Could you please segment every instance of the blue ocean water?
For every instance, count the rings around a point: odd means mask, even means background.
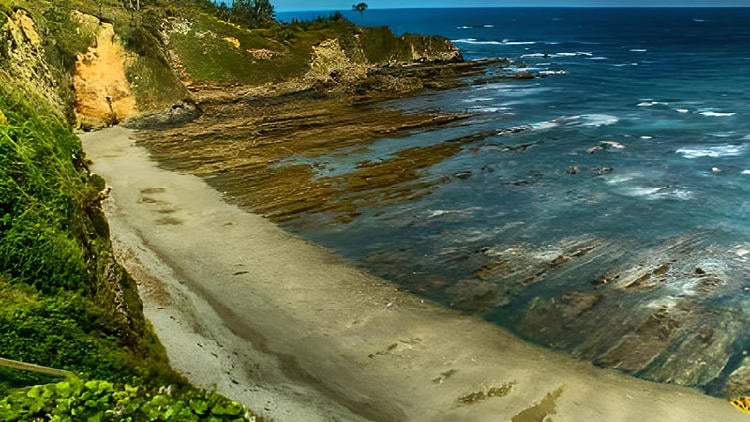
[[[690,259],[733,260],[722,274],[733,280],[731,289],[711,298],[712,306],[736,312],[737,318],[747,318],[745,257],[750,253],[750,9],[592,9],[498,8],[494,9],[368,10],[362,15],[345,12],[353,22],[389,26],[396,32],[439,34],[452,39],[467,60],[501,56],[513,59],[515,69],[544,76],[533,80],[490,82],[447,91],[431,92],[392,104],[407,109],[473,113],[465,124],[402,138],[380,140],[364,152],[333,154],[315,159],[340,169],[358,161],[386,159],[405,146],[428,146],[461,136],[527,125],[533,129],[512,135],[488,137],[425,171],[424,179],[450,178],[431,194],[409,201],[366,210],[350,224],[323,225],[290,223],[291,229],[344,255],[366,269],[410,289],[450,304],[456,300],[450,287],[476,279],[478,268],[490,257],[515,248],[540,253],[570,239],[592,236],[621,246],[607,256],[523,291],[508,286],[501,275],[481,281],[498,284],[509,295],[483,312],[483,316],[518,331],[526,311],[537,299],[567,291],[592,289],[590,281],[610,270],[646,260],[649,249],[674,239],[695,236]],[[620,297],[620,308],[687,294],[673,289],[631,299]],[[283,20],[312,18],[329,12],[280,13]],[[746,338],[732,340],[737,351],[745,347]],[[542,335],[528,335],[539,341],[553,343]]]

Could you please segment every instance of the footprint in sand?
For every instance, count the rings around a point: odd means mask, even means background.
[[[167,215],[157,220],[156,223],[160,225],[180,225],[184,223],[181,219],[168,215],[177,212],[176,208],[171,207],[169,202],[157,199],[148,195],[153,195],[163,193],[167,190],[163,188],[146,188],[140,190],[140,196],[139,203],[158,205],[162,207],[156,210],[157,213]]]

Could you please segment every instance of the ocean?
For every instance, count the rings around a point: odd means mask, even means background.
[[[396,33],[438,34],[453,40],[467,60],[495,57],[511,58],[513,71],[534,73],[540,77],[529,80],[497,80],[390,102],[391,107],[472,114],[464,123],[400,138],[385,138],[362,150],[334,152],[315,159],[320,168],[352,169],[357,163],[385,160],[407,147],[432,145],[472,134],[496,132],[464,147],[461,152],[422,171],[422,178],[445,180],[428,195],[363,209],[353,221],[311,225],[321,217],[313,215],[285,223],[285,227],[344,256],[363,269],[390,280],[405,289],[504,326],[521,337],[609,367],[615,367],[649,379],[703,387],[707,392],[719,394],[732,381],[737,369],[747,365],[750,282],[747,271],[750,248],[750,9],[495,8],[491,9],[421,9],[346,11],[345,15],[355,23],[371,26],[388,25]],[[280,20],[313,18],[330,12],[279,13]],[[506,128],[525,128],[510,134]]]

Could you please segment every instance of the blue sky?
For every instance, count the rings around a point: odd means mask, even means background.
[[[517,7],[547,6],[552,7],[619,7],[625,6],[632,7],[658,6],[689,7],[750,7],[750,0],[720,0],[716,1],[704,0],[571,0],[451,0],[415,0],[406,2],[401,0],[271,0],[277,12],[301,10],[349,10],[352,4],[364,1],[372,8],[435,7],[502,7],[506,6]]]

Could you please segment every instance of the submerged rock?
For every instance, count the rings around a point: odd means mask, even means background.
[[[726,397],[737,397],[750,395],[750,357],[744,357],[739,365],[729,376],[725,386],[722,392]],[[743,350],[743,354],[747,354],[747,352]]]
[[[463,311],[471,313],[482,313],[499,306],[506,304],[508,299],[500,295],[500,290],[498,284],[482,281],[469,280],[462,281],[447,290],[452,298],[450,306]]]
[[[515,80],[516,79],[526,80],[527,79],[533,79],[536,77],[533,73],[529,72],[516,72],[513,76]]]

